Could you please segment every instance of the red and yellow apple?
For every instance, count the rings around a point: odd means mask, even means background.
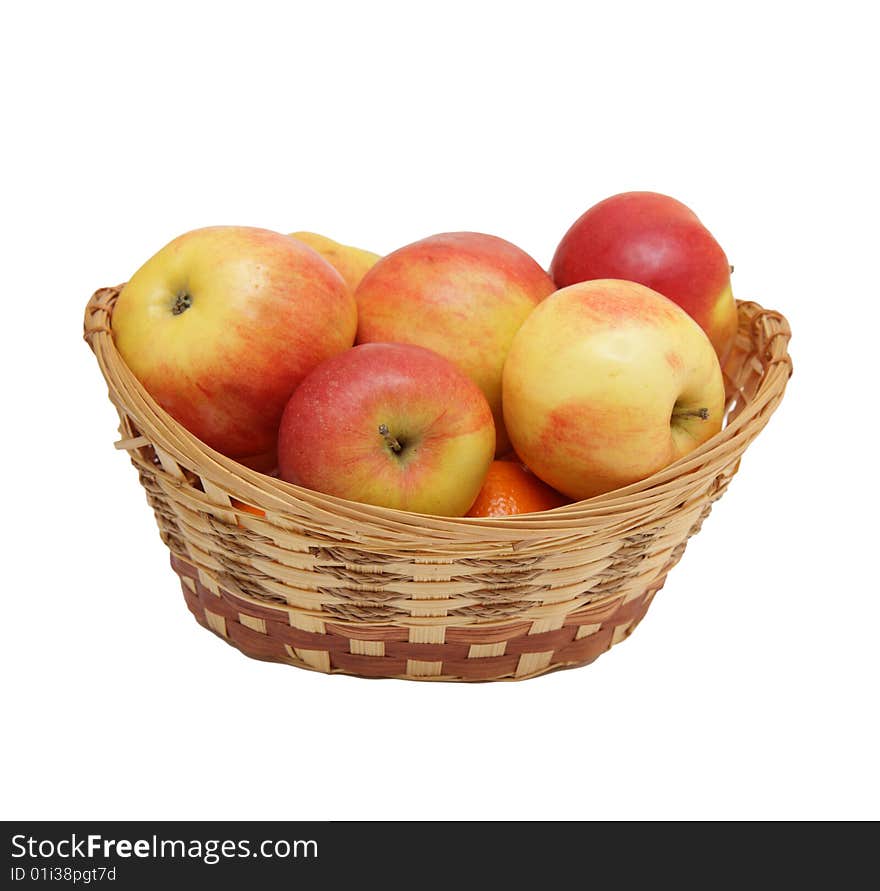
[[[278,426],[284,406],[297,384],[320,362],[351,346],[356,332],[356,305],[340,274],[314,250],[282,234],[256,228],[220,226],[195,230],[176,238],[145,263],[122,289],[112,316],[113,335],[121,357],[155,400],[188,430],[215,450],[263,471],[273,468]]]
[[[585,499],[642,480],[693,450],[721,430],[725,400],[720,364],[708,337],[686,312],[662,295],[637,283],[615,280],[596,280],[563,288],[539,304],[515,335],[503,372],[504,417],[516,453],[540,479],[573,499]]]
[[[584,280],[619,279],[634,281],[656,290],[682,307],[706,332],[722,361],[730,350],[737,328],[737,309],[731,287],[729,261],[717,241],[688,207],[673,198],[653,192],[627,192],[605,199],[586,211],[570,228],[558,246],[549,271],[560,289]]]
[[[436,515],[461,516],[468,510],[479,492],[495,450],[495,433],[491,411],[479,388],[444,357],[416,345],[375,343],[361,345],[325,361],[311,372],[293,393],[281,419],[278,446],[280,476],[285,480],[323,493],[370,504]]]
[[[340,273],[352,291],[356,289],[363,277],[380,258],[378,254],[359,248],[339,243],[325,236],[316,233],[305,231],[291,233],[291,237],[308,245],[315,250]]]
[[[492,410],[495,421],[499,453],[510,448],[503,424],[501,400],[501,372],[513,336],[533,308],[555,289],[552,281],[543,269],[521,249],[498,237],[477,233],[463,232],[435,235],[402,248],[384,257],[368,272],[355,292],[359,311],[357,343],[398,342],[415,344],[431,349],[449,359],[480,387]]]

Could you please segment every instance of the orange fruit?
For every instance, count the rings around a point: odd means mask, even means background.
[[[521,463],[508,460],[495,460],[491,464],[482,488],[466,517],[495,517],[542,511],[570,503],[569,499],[546,484],[537,477]]]
[[[265,517],[266,515],[264,511],[252,505],[242,502],[237,499],[230,497],[231,505],[235,508],[259,517]]]

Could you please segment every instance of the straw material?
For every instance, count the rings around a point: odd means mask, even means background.
[[[727,424],[718,436],[650,478],[614,492],[543,513],[495,519],[467,519],[432,517],[350,502],[304,489],[250,470],[206,447],[158,406],[122,362],[111,337],[111,314],[120,287],[97,290],[85,311],[85,336],[96,356],[121,420],[119,448],[127,451],[138,472],[190,609],[200,623],[251,657],[322,671],[366,676],[467,681],[529,678],[555,669],[586,664],[629,635],[738,468],[741,455],[781,401],[792,368],[787,348],[791,330],[783,316],[751,302],[740,302],[738,339],[724,370],[728,399]]]

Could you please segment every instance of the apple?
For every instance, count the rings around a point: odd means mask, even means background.
[[[278,424],[285,405],[295,387],[315,365],[352,345],[356,330],[356,304],[342,277],[314,250],[282,234],[258,228],[221,226],[194,230],[176,238],[145,263],[122,289],[112,316],[113,336],[123,360],[157,402],[187,429],[213,449],[262,471],[274,467]]]
[[[478,233],[465,232],[434,235],[395,251],[379,261],[363,279],[356,292],[359,317],[357,343],[382,342],[412,343],[429,348],[451,360],[480,387],[492,410],[495,421],[499,454],[508,450],[509,444],[503,423],[501,399],[501,378],[504,361],[514,334],[533,308],[556,288],[550,278],[530,256],[504,239]]]
[[[593,279],[621,279],[634,281],[660,292],[686,310],[706,332],[722,362],[728,354],[737,330],[737,309],[731,287],[729,262],[722,248],[693,212],[684,204],[668,196],[651,192],[627,192],[605,199],[588,210],[572,225],[559,244],[549,269],[558,288]]]
[[[366,250],[339,243],[325,236],[316,233],[305,231],[291,233],[291,237],[308,245],[314,249],[342,275],[352,292],[356,289],[364,275],[380,259],[379,255]]]
[[[375,505],[436,515],[461,516],[469,509],[480,489],[495,451],[495,433],[491,411],[479,388],[450,362],[432,351],[414,345],[373,343],[361,345],[329,359],[313,370],[294,392],[283,413],[278,440],[279,472],[284,480],[331,495]]]
[[[515,336],[503,372],[504,419],[517,454],[541,480],[574,499],[585,499],[644,479],[702,444],[720,430],[726,405],[720,364],[708,337],[687,313],[666,297],[638,283],[616,280],[596,280],[563,288],[539,304]]]

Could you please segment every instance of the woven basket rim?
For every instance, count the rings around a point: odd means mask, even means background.
[[[752,354],[760,353],[765,370],[753,398],[736,410],[719,433],[693,451],[645,479],[607,493],[542,512],[497,518],[444,517],[376,506],[319,493],[249,469],[205,445],[160,407],[130,370],[115,347],[111,323],[113,307],[123,285],[98,289],[87,303],[83,335],[97,359],[114,405],[135,420],[144,440],[161,449],[180,464],[210,478],[222,478],[227,494],[272,514],[274,519],[297,518],[296,505],[301,504],[313,514],[327,513],[327,520],[340,520],[378,529],[385,538],[391,533],[446,539],[487,537],[520,541],[551,532],[556,538],[568,528],[583,533],[585,525],[599,521],[606,530],[616,516],[626,528],[637,513],[639,520],[650,514],[651,504],[665,499],[673,488],[688,489],[688,481],[698,482],[716,452],[737,447],[741,439],[753,437],[769,416],[768,405],[780,402],[793,367],[787,346],[792,332],[784,316],[753,301],[737,301],[740,317],[740,337],[748,336]],[[138,448],[137,439],[117,441],[117,449]]]

